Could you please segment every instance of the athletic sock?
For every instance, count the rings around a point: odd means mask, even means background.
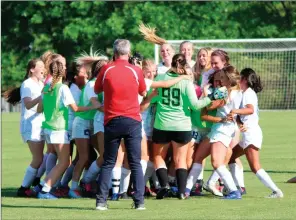
[[[122,168],[121,174],[120,189],[120,194],[128,192],[127,191],[129,186],[130,178],[131,171],[130,170],[123,167]]]
[[[216,169],[217,172],[223,181],[225,185],[229,190],[231,192],[236,191],[237,189],[233,179],[232,178],[231,174],[228,169],[227,169],[225,165],[222,165]]]
[[[158,178],[156,174],[156,173],[155,169],[154,172],[153,172],[151,177],[153,184],[155,188],[155,189],[159,189],[160,188],[160,184]]]
[[[24,188],[29,188],[34,180],[36,176],[37,172],[37,169],[34,168],[29,165],[26,170],[25,175],[23,180],[22,185]]]
[[[46,175],[50,174],[49,173],[56,164],[57,160],[57,156],[55,154],[51,153],[49,153],[49,154],[46,161]]]
[[[93,162],[89,168],[87,173],[86,174],[84,178],[84,183],[89,183],[94,180],[95,180],[98,175],[100,171],[100,167],[97,166],[97,162],[95,161],[93,161]]]
[[[168,184],[168,178],[167,169],[165,168],[160,168],[156,170],[156,174],[157,176],[161,187],[166,187]]]
[[[193,163],[193,165],[188,175],[187,179],[186,188],[191,190],[193,186],[196,182],[198,177],[202,171],[203,169],[202,164],[197,163]]]
[[[183,193],[184,195],[186,186],[187,174],[187,169],[186,169],[181,168],[176,170],[176,177],[179,193]]]
[[[198,180],[203,180],[204,168],[205,167],[203,167],[197,179]]]
[[[215,185],[218,180],[220,177],[217,171],[215,170],[214,169],[210,177],[207,182],[208,185]]]
[[[78,181],[74,181],[72,180],[71,184],[71,188],[69,189],[73,190],[77,190],[79,188]]]
[[[36,177],[39,178],[41,178],[44,174],[46,170],[46,162],[49,154],[47,153],[45,154],[44,154],[42,163],[39,168],[37,172],[37,173]]]
[[[85,183],[85,179],[89,169],[84,169],[82,177],[81,182]]]
[[[265,186],[269,188],[274,192],[279,190],[279,189],[275,184],[270,177],[266,172],[264,169],[261,169],[257,171],[256,175],[259,179]]]
[[[243,187],[244,187],[243,168],[242,170],[236,163],[231,163],[233,164],[229,164],[230,171],[234,181],[236,185],[236,186]]]
[[[146,172],[147,166],[148,161],[144,160],[141,160],[140,162],[141,164],[143,175],[144,176]]]
[[[49,193],[52,187],[45,183],[44,184],[42,188],[42,192]]]
[[[71,164],[67,169],[64,174],[61,182],[61,186],[65,187],[68,186],[68,185],[72,178],[74,167],[75,167],[74,164]]]
[[[154,168],[154,164],[150,161],[148,161],[147,166],[146,172],[144,176],[144,184],[146,185],[149,179],[152,175],[155,170]]]
[[[119,192],[120,185],[121,171],[121,167],[114,167],[112,171],[112,191],[113,195],[114,193],[118,194]]]

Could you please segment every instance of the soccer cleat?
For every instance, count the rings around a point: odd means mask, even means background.
[[[60,187],[58,188],[53,192],[51,193],[57,197],[67,197],[70,189],[69,188],[68,186],[64,187]]]
[[[114,201],[118,201],[120,196],[121,195],[117,193],[113,193],[111,197],[111,200]]]
[[[207,184],[209,183],[203,185],[203,189],[204,189],[209,192],[216,196],[223,197],[223,194],[217,189],[215,185],[211,184]]]
[[[35,186],[32,190],[32,196],[37,197],[38,193],[42,191],[42,186],[39,184]]]
[[[133,208],[137,210],[146,210],[145,205],[143,204],[137,204],[133,203],[132,205],[132,209]]]
[[[181,200],[185,200],[187,198],[184,193],[178,193],[178,199]]]
[[[240,190],[241,194],[242,195],[248,194],[246,192],[246,188],[244,187],[239,187],[238,189]]]
[[[128,196],[127,192],[123,192],[125,193],[120,194],[120,199],[128,200],[126,199],[132,199],[132,198]]]
[[[84,196],[89,198],[93,197],[92,186],[92,184],[90,183],[83,183],[79,184],[81,185],[80,189],[83,195]]]
[[[231,192],[227,195],[222,198],[222,199],[233,200],[241,199],[242,198],[241,195],[240,191],[238,190],[234,191]]]
[[[104,211],[109,209],[108,208],[108,207],[106,203],[96,203],[96,210]]]
[[[52,194],[48,192],[46,193],[41,191],[41,192],[38,193],[37,198],[40,199],[51,199],[49,200],[55,199],[59,199],[57,197]]]
[[[74,190],[70,189],[68,195],[69,197],[73,199],[77,199],[82,198],[81,193],[79,190],[80,189],[76,189]]]
[[[283,198],[284,196],[282,191],[280,190],[272,192],[268,197],[265,198]]]
[[[168,196],[169,191],[169,187],[167,186],[165,187],[160,188],[156,196],[156,199],[163,199],[163,198]]]
[[[17,196],[20,197],[32,197],[35,195],[31,192],[33,191],[29,188],[20,187],[17,192]]]

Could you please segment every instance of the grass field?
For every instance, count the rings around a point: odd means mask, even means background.
[[[272,178],[284,193],[285,198],[272,200],[263,198],[271,192],[261,184],[255,175],[251,173],[245,159],[243,158],[245,173],[245,181],[247,190],[247,194],[239,201],[225,201],[215,198],[208,194],[206,196],[182,201],[175,199],[166,199],[161,201],[157,201],[153,199],[146,199],[146,206],[147,210],[143,211],[131,210],[131,201],[109,202],[109,210],[104,212],[95,211],[95,199],[89,199],[74,200],[66,199],[60,199],[56,201],[47,201],[35,199],[15,198],[17,188],[20,186],[24,172],[30,160],[30,154],[26,144],[22,143],[19,131],[20,114],[2,114],[2,219],[9,219],[109,219],[210,219],[296,219],[296,184],[288,184],[284,182],[296,174],[296,130],[295,126],[296,122],[296,111],[292,112],[261,112],[261,119],[260,123],[264,134],[263,149],[261,153],[261,161],[263,168],[269,172]],[[205,174],[205,180],[210,174],[210,166],[208,161]]]

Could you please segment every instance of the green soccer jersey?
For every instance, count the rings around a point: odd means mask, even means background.
[[[50,86],[49,84],[44,87],[43,105],[45,120],[42,124],[42,128],[44,128],[52,130],[67,130],[68,128],[68,107],[64,106],[60,107],[61,94],[60,92],[61,86],[64,84],[60,83],[56,83],[52,92],[48,92]]]
[[[205,121],[201,120],[201,110],[197,110],[199,111],[192,111],[191,114],[191,119],[192,125],[198,128],[205,129],[210,129],[212,127],[213,123],[214,122]],[[214,110],[208,111],[208,114],[212,116],[216,116],[217,109],[216,111],[216,109]]]
[[[191,110],[195,111],[204,107],[210,104],[211,100],[207,97],[200,100],[197,99],[195,91],[194,86],[191,80],[183,80],[169,88],[162,88],[158,89],[158,94],[159,92],[154,128],[161,130],[170,131],[191,131],[192,127],[191,120]],[[169,80],[175,77],[177,77],[180,75],[173,73],[165,73],[167,74],[160,75],[155,79],[158,81],[162,80],[163,81]]]

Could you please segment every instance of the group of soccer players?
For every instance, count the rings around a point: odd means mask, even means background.
[[[203,194],[203,189],[225,199],[241,199],[246,192],[242,164],[238,157],[245,155],[252,171],[264,185],[270,189],[271,193],[267,198],[282,198],[283,194],[260,165],[259,157],[262,141],[262,133],[259,124],[259,114],[257,94],[262,90],[260,78],[252,68],[246,68],[239,72],[231,63],[226,51],[207,48],[198,49],[196,60],[192,60],[194,52],[193,43],[184,40],[176,55],[172,46],[168,44],[161,45],[160,52],[163,61],[157,65],[151,59],[145,59],[137,53],[130,57],[129,63],[140,67],[143,72],[148,93],[147,97],[139,96],[139,106],[142,116],[142,153],[141,162],[146,186],[145,195],[162,199],[166,197],[175,197],[182,199]],[[20,197],[37,197],[41,199],[56,199],[60,197],[81,198],[95,195],[96,182],[104,159],[104,93],[95,94],[95,82],[101,68],[110,61],[107,57],[96,53],[79,57],[66,72],[66,59],[61,55],[46,51],[40,58],[29,61],[25,78],[20,88],[7,91],[5,95],[8,102],[13,104],[21,102],[22,107],[20,129],[23,140],[28,144],[33,159],[26,170],[21,186],[17,193]],[[130,180],[130,172],[123,140],[118,151],[117,161],[110,182],[110,196],[111,200],[127,199],[133,195],[133,187]],[[206,157],[210,155],[213,172],[208,181],[203,182],[203,172]],[[46,141],[47,153],[43,153]],[[76,149],[75,158],[73,150]]]

